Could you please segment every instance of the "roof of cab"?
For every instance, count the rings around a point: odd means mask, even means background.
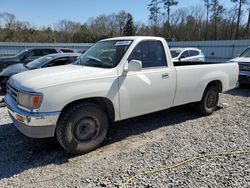
[[[123,36],[125,37],[120,37],[110,38],[102,40],[103,41],[118,40],[137,40],[141,39],[141,40],[145,39],[150,40],[161,40],[164,38],[160,37],[146,36]]]

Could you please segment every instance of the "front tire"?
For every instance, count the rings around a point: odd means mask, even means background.
[[[70,153],[75,154],[83,154],[91,151],[97,148],[104,140],[107,134],[108,130],[108,120],[107,115],[98,105],[91,103],[80,103],[70,108],[65,112],[60,116],[62,116],[59,120],[56,129],[56,136],[60,144],[64,149]]]
[[[208,86],[205,91],[203,95],[202,100],[197,104],[197,108],[198,112],[199,112],[204,115],[210,115],[214,112],[217,107],[219,99],[219,91],[217,87],[213,86]]]

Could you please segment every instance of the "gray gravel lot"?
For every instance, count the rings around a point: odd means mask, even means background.
[[[211,116],[203,117],[192,111],[189,106],[183,106],[124,121],[112,124],[109,137],[101,148],[82,156],[72,156],[65,153],[53,139],[31,139],[24,136],[15,128],[8,117],[6,108],[0,108],[0,187],[119,187],[130,176],[146,170],[150,170],[175,163],[199,155],[214,152],[245,150],[250,150],[250,87],[244,87],[221,95],[220,104],[217,111]],[[132,181],[127,187],[225,187],[250,187],[250,154],[237,156],[228,156],[217,158],[209,158],[204,160],[196,161],[169,171],[140,177]],[[221,103],[229,103],[227,105]]]

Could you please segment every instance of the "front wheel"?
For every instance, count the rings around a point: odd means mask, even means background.
[[[201,114],[206,115],[211,115],[215,110],[218,104],[219,98],[219,91],[217,87],[213,86],[208,86],[205,91],[203,95],[202,99],[197,105],[197,109]]]
[[[108,120],[107,115],[98,105],[91,103],[81,103],[72,107],[62,114],[63,117],[59,119],[56,129],[56,135],[58,140],[60,144],[64,149],[70,153],[75,154],[83,154],[91,151],[97,148],[104,140],[107,134],[108,128]]]

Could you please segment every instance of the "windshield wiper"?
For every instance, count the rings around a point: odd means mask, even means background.
[[[30,70],[32,70],[25,64],[23,64],[24,67]]]

